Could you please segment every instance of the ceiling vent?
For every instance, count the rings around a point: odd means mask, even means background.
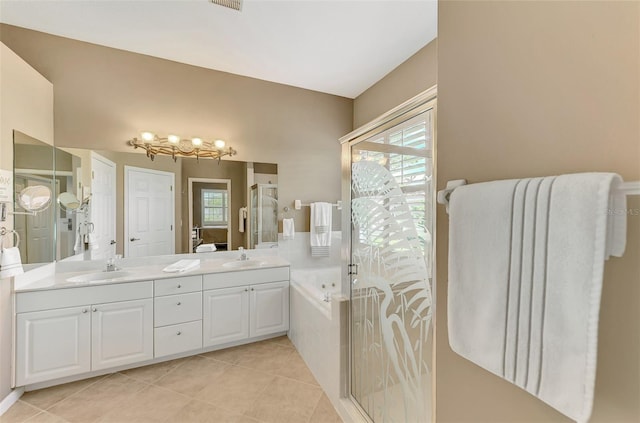
[[[229,8],[239,11],[241,11],[242,5],[242,0],[209,0],[211,1],[211,3]]]

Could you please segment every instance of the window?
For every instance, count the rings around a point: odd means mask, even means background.
[[[216,189],[204,189],[201,191],[202,199],[202,224],[205,227],[220,226],[227,226],[228,220],[228,195],[226,190]]]

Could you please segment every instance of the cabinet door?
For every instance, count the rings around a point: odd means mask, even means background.
[[[284,281],[254,285],[250,286],[250,336],[252,337],[286,331],[289,329],[289,281]]]
[[[249,338],[249,305],[248,286],[243,286],[239,287],[204,291],[204,304],[203,343],[204,347],[212,346],[234,341]]]
[[[16,384],[19,386],[82,373],[90,371],[90,365],[91,345],[90,341],[91,317],[88,306],[27,313],[20,313],[16,315]]]
[[[152,299],[139,300],[92,305],[92,370],[96,370],[153,359],[153,303]]]

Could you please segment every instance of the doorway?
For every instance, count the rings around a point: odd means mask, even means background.
[[[351,219],[343,230],[351,235],[348,242],[349,262],[345,273],[349,274],[348,293],[350,298],[349,393],[352,400],[366,417],[375,423],[402,421],[433,422],[434,377],[433,372],[434,352],[432,316],[434,300],[433,296],[434,216],[434,188],[435,88],[384,115],[366,129],[343,137],[343,161],[348,167],[343,174],[348,178],[343,196],[349,199],[347,214]]]
[[[215,244],[217,250],[223,251],[232,249],[231,220],[231,179],[188,178],[189,227],[191,252],[195,252],[197,247],[202,244]]]

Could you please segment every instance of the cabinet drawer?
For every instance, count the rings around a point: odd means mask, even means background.
[[[89,286],[69,288],[65,288],[27,292],[20,292],[16,293],[16,313],[37,311],[78,306],[84,306],[92,304],[134,300],[145,298],[151,298],[153,295],[153,281],[143,281],[141,282],[131,282],[108,284],[96,286]]]
[[[202,348],[202,321],[200,321],[178,324],[155,329],[155,357],[160,357]]]
[[[189,276],[158,280],[154,281],[155,296],[159,296],[172,295],[193,292],[202,290],[202,278],[201,274],[196,276]]]
[[[232,287],[270,282],[285,281],[289,281],[289,266],[284,267],[246,270],[232,272],[226,272],[203,275],[203,289],[205,290]]]
[[[198,320],[202,319],[202,292],[195,292],[186,294],[166,296],[155,298],[154,303],[154,326],[157,327]]]

